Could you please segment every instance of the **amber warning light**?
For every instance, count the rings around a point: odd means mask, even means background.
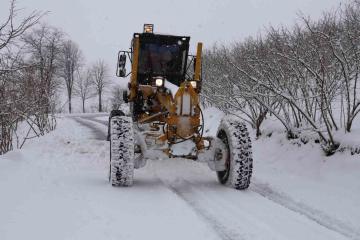
[[[153,33],[154,25],[152,24],[144,24],[144,33]]]

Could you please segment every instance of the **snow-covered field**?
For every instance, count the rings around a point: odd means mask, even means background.
[[[323,157],[317,145],[310,144],[300,147],[290,144],[281,133],[274,133],[271,138],[262,138],[253,142],[254,158],[254,175],[251,187],[246,191],[238,191],[221,186],[217,182],[215,174],[209,170],[207,166],[194,162],[174,159],[148,162],[146,168],[135,171],[135,185],[129,188],[112,188],[107,180],[109,143],[104,140],[107,129],[106,124],[107,116],[90,115],[74,117],[61,117],[58,121],[58,129],[44,137],[32,140],[21,150],[16,150],[0,157],[0,240],[35,239],[176,239],[282,239],[286,240],[293,239],[360,239],[360,155],[352,156],[348,153],[339,153],[332,157]],[[212,109],[205,110],[207,135],[215,134],[218,122],[223,114]]]

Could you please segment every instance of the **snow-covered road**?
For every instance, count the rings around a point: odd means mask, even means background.
[[[255,174],[255,182],[248,191],[238,191],[218,185],[214,172],[210,171],[206,165],[184,160],[173,160],[152,161],[144,168],[136,171],[134,187],[127,188],[112,188],[107,180],[109,146],[105,139],[107,128],[104,120],[87,116],[80,119],[68,118],[60,119],[58,130],[42,138],[37,139],[23,149],[11,152],[0,158],[0,240],[39,239],[154,239],[246,239],[323,240],[360,239],[358,229],[352,225],[347,225],[327,215],[321,215],[322,211],[313,209],[274,192],[268,185],[260,183]]]

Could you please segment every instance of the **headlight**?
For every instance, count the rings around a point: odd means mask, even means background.
[[[197,81],[190,81],[190,83],[195,90],[197,87]]]
[[[158,87],[162,87],[164,84],[164,79],[158,78],[156,79],[155,80],[155,85]]]

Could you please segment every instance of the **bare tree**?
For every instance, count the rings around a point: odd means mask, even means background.
[[[20,79],[22,79],[24,71],[28,71],[29,67],[24,61],[24,56],[22,51],[17,45],[25,32],[37,24],[43,15],[44,14],[38,11],[34,11],[22,19],[18,19],[18,13],[21,11],[16,8],[16,1],[12,0],[10,3],[10,7],[8,17],[1,23],[0,21],[0,103],[0,155],[5,153],[8,151],[13,149],[13,136],[16,131],[18,124],[18,122],[24,120],[24,115],[32,110],[32,102],[27,99],[23,94],[24,84]]]
[[[109,82],[107,78],[108,68],[104,61],[103,60],[99,60],[92,66],[91,70],[94,86],[95,86],[98,97],[98,111],[101,112],[102,112],[102,99],[104,91],[109,84]]]
[[[301,17],[303,24],[288,28],[277,29],[270,27],[264,37],[252,38],[236,43],[229,47],[225,46],[205,52],[204,57],[204,72],[203,97],[212,104],[227,112],[237,115],[257,129],[257,136],[261,134],[259,127],[268,114],[276,117],[283,125],[290,140],[300,138],[302,142],[307,142],[309,137],[316,136],[315,141],[320,143],[325,153],[329,155],[335,153],[341,144],[340,139],[336,139],[336,131],[343,128],[345,132],[350,132],[354,119],[360,115],[359,79],[360,75],[360,5],[358,1],[351,1],[335,11],[325,13],[319,20],[314,21],[305,17]]]
[[[61,50],[60,64],[61,68],[59,72],[60,77],[64,79],[66,87],[68,99],[68,109],[70,114],[72,111],[72,104],[71,106],[72,100],[73,89],[75,78],[75,72],[79,70],[79,69],[82,65],[83,61],[83,58],[82,53],[77,44],[70,40],[66,40],[62,45]]]
[[[79,69],[77,72],[77,78],[75,82],[75,86],[74,90],[75,94],[79,96],[81,98],[82,104],[82,110],[84,114],[86,111],[85,104],[86,100],[87,100],[95,96],[93,86],[94,88],[94,83],[92,78],[92,74],[90,70],[88,69],[87,71],[83,72],[82,73]]]
[[[116,87],[112,92],[112,96],[111,100],[112,108],[113,109],[115,110],[120,108],[121,104],[123,104],[124,103],[123,98],[123,91],[125,90],[120,87]]]
[[[32,71],[35,81],[37,81],[37,94],[35,95],[36,99],[41,107],[39,113],[36,117],[37,126],[39,127],[41,136],[46,131],[52,130],[54,126],[52,122],[55,119],[53,115],[54,111],[54,98],[56,91],[60,88],[60,83],[56,77],[56,73],[60,70],[59,59],[61,51],[61,46],[63,33],[57,29],[43,24],[40,28],[34,30],[29,34],[27,34],[22,38],[26,45],[27,52],[30,56],[29,63],[35,66]]]
[[[10,7],[8,17],[1,25],[0,23],[0,50],[7,46],[14,40],[21,36],[24,32],[38,23],[40,19],[40,18],[45,14],[39,11],[34,11],[24,18],[17,24],[15,22],[19,11],[16,7],[16,0],[11,0],[10,5]]]
[[[247,122],[256,130],[256,134],[259,138],[261,134],[261,125],[268,114],[269,110],[257,101],[251,93],[254,85],[238,73],[231,64],[230,55],[234,57],[238,54],[242,55],[243,53],[238,53],[238,49],[236,45],[232,50],[224,46],[219,48],[216,46],[210,51],[205,52],[204,57],[204,71],[203,94],[202,96],[218,108],[229,114],[235,115]],[[265,97],[265,91],[262,89],[264,96],[258,96],[267,106],[272,107],[276,103],[270,101],[271,99]],[[240,62],[240,59],[235,61]]]

